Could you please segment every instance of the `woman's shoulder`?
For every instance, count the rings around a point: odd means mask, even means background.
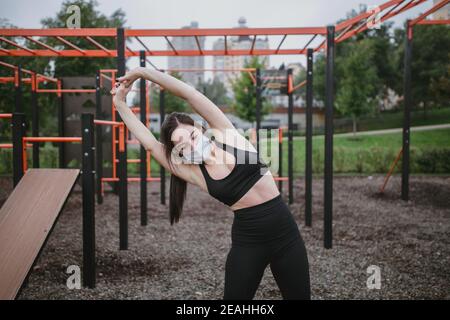
[[[255,148],[249,140],[239,130],[235,129],[230,129],[220,130],[211,128],[211,134],[209,135],[211,139],[218,143],[222,145],[228,146],[232,148],[243,150],[251,152],[256,152]]]

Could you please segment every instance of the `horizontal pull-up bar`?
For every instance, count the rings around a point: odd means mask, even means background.
[[[183,68],[171,68],[167,69],[160,69],[160,71],[175,72],[256,72],[256,68],[229,68],[215,69],[211,68],[207,69],[203,68],[189,68],[191,69]]]
[[[37,89],[36,92],[41,93],[95,93],[96,91],[96,89]]]
[[[94,120],[94,124],[101,125],[120,126],[125,124],[123,122],[119,122],[106,120]]]
[[[83,138],[79,137],[23,137],[23,141],[26,142],[81,142]]]
[[[0,149],[8,149],[13,148],[13,144],[11,143],[6,143],[4,144],[0,144]],[[27,144],[26,146],[27,148],[31,148],[32,146],[32,144]]]
[[[27,142],[32,142],[30,143],[37,142],[74,142],[81,143],[83,138],[79,137],[22,137],[22,150],[23,170],[24,174],[27,170],[27,165],[28,167],[27,160]]]

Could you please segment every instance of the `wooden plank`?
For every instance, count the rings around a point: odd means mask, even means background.
[[[29,169],[4,204],[0,210],[0,299],[3,300],[15,298],[48,236],[79,174],[79,169]]]

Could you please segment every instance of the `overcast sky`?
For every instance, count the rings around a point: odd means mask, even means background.
[[[98,0],[100,12],[109,15],[119,8],[125,11],[127,20],[126,26],[133,28],[179,28],[188,24],[192,21],[197,21],[200,28],[224,28],[235,27],[240,16],[246,17],[248,27],[287,27],[322,26],[335,23],[339,19],[343,18],[352,9],[358,10],[361,3],[369,6],[380,5],[388,0],[369,0],[365,1],[357,0],[334,1],[328,0],[279,0],[273,1],[251,0],[110,0]],[[22,28],[39,28],[41,19],[47,17],[54,17],[61,6],[62,0],[41,0],[37,1],[23,0],[0,0],[0,18],[8,19],[10,23]],[[393,21],[399,26],[403,24],[406,19],[416,17],[433,5],[430,0],[396,17]],[[284,56],[271,56],[270,61],[272,66],[278,66],[283,62],[304,62],[303,57],[286,55]],[[284,43],[283,48],[289,48],[298,47],[308,40],[303,37],[288,37]],[[165,41],[151,41],[147,38],[146,42],[150,45],[150,49],[161,49],[166,47]],[[158,57],[151,60],[160,68],[165,68],[167,64],[167,57]],[[269,38],[271,47],[276,48],[281,37],[275,36]],[[206,41],[206,47],[211,48],[212,42],[216,39],[211,37]],[[136,58],[128,62],[128,67],[132,67],[138,63]],[[211,67],[212,57],[207,57],[206,62],[206,68]],[[134,48],[139,48],[137,43],[130,46]]]

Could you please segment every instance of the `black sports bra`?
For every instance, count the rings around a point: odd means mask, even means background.
[[[235,165],[231,172],[223,179],[213,179],[208,173],[204,165],[205,164],[199,164],[199,166],[205,179],[209,194],[230,207],[234,204],[248,192],[253,186],[269,169],[266,163],[265,163],[260,160],[257,152],[252,152],[236,148],[214,140],[216,144],[222,145],[222,149],[228,152],[232,148],[235,159]]]

